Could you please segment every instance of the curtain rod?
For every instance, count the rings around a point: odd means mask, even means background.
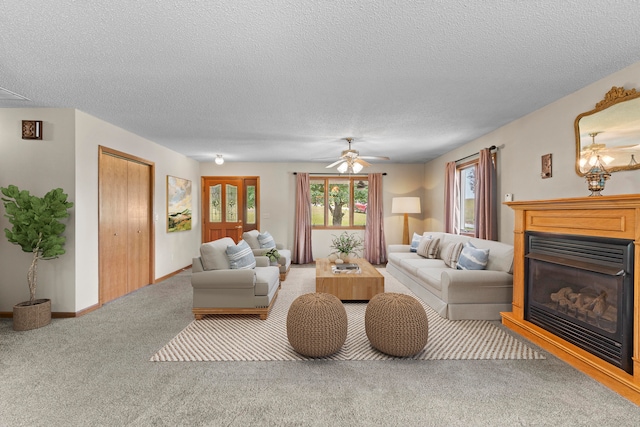
[[[366,177],[369,175],[367,174],[343,174],[337,173],[339,174],[333,173],[309,173],[309,175],[325,175],[344,176],[351,176],[362,177]],[[299,173],[297,172],[293,172],[293,175],[297,175]],[[385,172],[381,174],[385,176],[388,174]]]
[[[457,163],[461,161],[478,155],[479,153],[478,151],[477,153],[469,155],[465,157],[459,159],[454,162]],[[490,152],[491,151],[498,149],[496,148],[499,148],[494,145],[493,145],[489,147]]]

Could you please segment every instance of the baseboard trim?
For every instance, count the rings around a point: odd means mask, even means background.
[[[101,307],[101,304],[95,304],[95,305],[88,307],[77,312],[52,312],[52,318],[70,318],[79,317],[89,313],[96,310]],[[153,281],[153,284],[163,281],[174,276],[191,268],[192,266],[191,264],[166,275],[162,277],[158,278]],[[0,318],[13,318],[13,312],[0,312]]]
[[[157,283],[165,280],[176,275],[189,269],[193,266],[191,264],[184,267],[182,268],[166,275],[159,278],[156,278],[153,283]]]

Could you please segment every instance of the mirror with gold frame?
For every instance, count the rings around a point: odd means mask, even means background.
[[[581,176],[586,174],[599,157],[608,172],[613,172],[627,170],[640,169],[640,93],[633,89],[625,89],[621,87],[613,87],[605,96],[603,100],[597,103],[593,110],[580,114],[574,122],[576,141],[576,173]]]

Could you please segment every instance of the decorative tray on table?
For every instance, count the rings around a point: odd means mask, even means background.
[[[332,272],[335,273],[360,273],[361,271],[359,265],[355,263],[345,263],[343,264],[338,264],[332,265]]]

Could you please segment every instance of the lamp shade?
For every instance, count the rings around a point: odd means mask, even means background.
[[[402,213],[400,214],[409,213],[421,213],[421,205],[419,197],[394,197],[392,200],[392,213]]]

